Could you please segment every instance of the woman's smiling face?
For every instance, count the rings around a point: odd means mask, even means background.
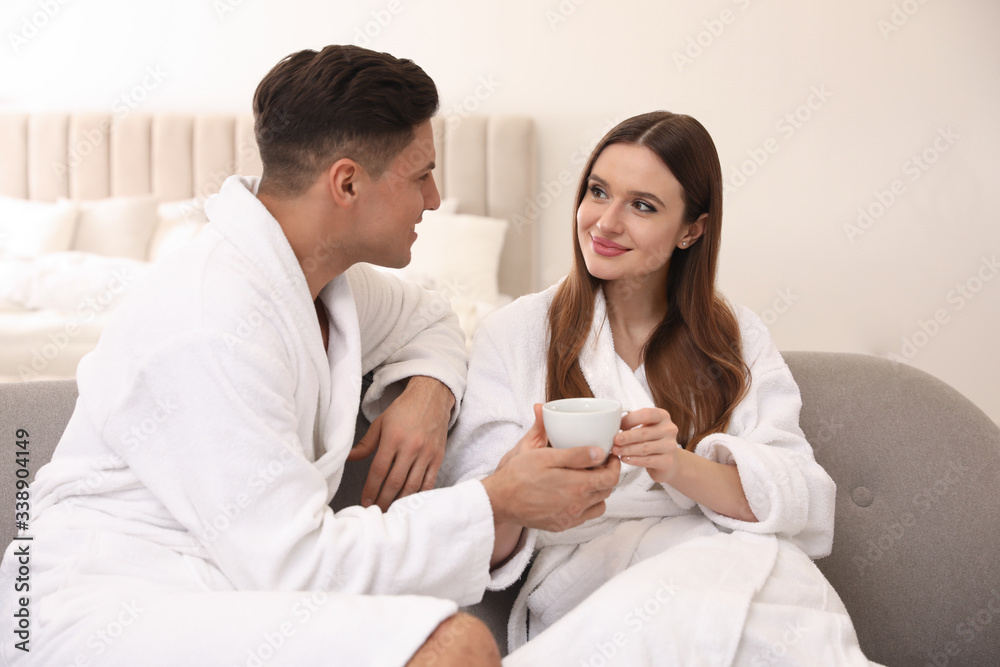
[[[585,263],[590,274],[606,281],[624,280],[636,283],[665,286],[669,260],[674,250],[686,241],[690,244],[700,233],[700,223],[688,224],[683,221],[684,209],[683,188],[671,172],[651,150],[641,145],[615,143],[607,146],[595,161],[587,182],[587,190],[577,210],[577,233]]]

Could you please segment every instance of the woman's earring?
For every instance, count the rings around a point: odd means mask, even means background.
[[[683,241],[682,243],[682,247],[686,247],[688,243],[687,241]]]

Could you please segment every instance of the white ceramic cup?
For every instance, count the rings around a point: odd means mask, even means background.
[[[622,408],[619,402],[611,399],[589,398],[568,398],[548,402],[543,405],[543,422],[549,442],[556,448],[567,448],[593,446],[601,448],[607,456],[612,446],[614,437],[619,431],[622,417]]]

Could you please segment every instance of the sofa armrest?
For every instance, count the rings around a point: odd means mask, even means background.
[[[869,659],[888,665],[944,664],[955,665],[1000,664],[1000,569],[995,561],[1000,550],[1000,503],[996,500],[1000,477],[1000,428],[959,392],[923,371],[879,357],[855,354],[786,351],[785,356],[802,393],[801,425],[819,460],[837,484],[835,530],[832,554],[816,563],[836,589],[852,617],[862,649]]]
[[[4,551],[17,533],[14,514],[16,489],[15,482],[23,473],[18,472],[22,462],[26,463],[27,479],[31,481],[40,467],[49,461],[75,406],[77,395],[76,380],[55,380],[49,381],[0,383],[0,438],[4,455],[0,460],[0,509],[4,514],[0,527],[0,538]],[[15,442],[21,439],[17,434],[19,430],[26,432],[27,447],[23,450]],[[27,451],[26,457],[19,455]]]

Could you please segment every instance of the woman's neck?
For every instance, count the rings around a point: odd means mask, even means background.
[[[616,351],[634,372],[642,363],[642,349],[654,329],[659,325],[666,313],[667,307],[666,288],[661,284],[659,289],[651,289],[649,285],[638,285],[621,281],[605,282],[603,288],[607,306],[608,318],[612,332]]]

